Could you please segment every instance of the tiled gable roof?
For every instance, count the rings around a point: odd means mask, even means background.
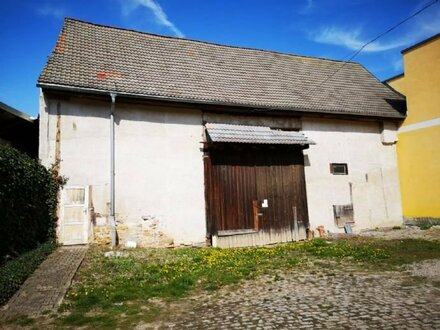
[[[232,105],[259,108],[291,110],[309,112],[330,113],[399,118],[404,107],[404,98],[381,83],[359,64],[342,62],[239,47],[224,46],[191,40],[161,36],[88,23],[72,19],[66,19],[55,48],[38,80],[41,87],[60,86],[111,91],[137,96],[171,99],[177,101]],[[323,80],[338,70],[337,74],[323,84]]]

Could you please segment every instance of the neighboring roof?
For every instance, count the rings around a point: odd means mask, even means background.
[[[29,122],[33,122],[35,119],[20,111],[0,101],[0,120],[20,118]]]
[[[186,102],[213,104],[324,113],[400,118],[405,109],[404,99],[379,81],[359,64],[286,54],[269,51],[220,45],[197,41],[156,35],[89,23],[67,18],[55,48],[38,80],[38,85],[47,88],[61,88],[72,87],[100,92],[115,92],[126,95]],[[323,84],[324,79],[334,74],[334,76]]]
[[[32,157],[37,157],[38,153],[38,121],[34,119],[26,114],[21,112],[2,102],[0,102],[0,143],[7,143],[20,150],[27,153]]]
[[[411,50],[429,42],[433,41],[435,39],[440,37],[440,33],[435,34],[437,35],[433,35],[433,36],[419,42],[409,47],[402,50],[401,53],[403,54]]]
[[[214,142],[243,143],[258,144],[277,144],[300,145],[316,144],[314,142],[305,137],[303,133],[294,131],[285,131],[273,129],[269,127],[236,125],[228,124],[220,124],[208,123],[205,125],[210,141]]]

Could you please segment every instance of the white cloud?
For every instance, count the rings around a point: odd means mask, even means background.
[[[52,6],[52,5],[47,4],[39,8],[37,8],[37,13],[41,15],[41,16],[52,17],[62,20],[65,16],[65,10],[61,8]]]
[[[335,45],[344,47],[351,50],[357,50],[361,48],[368,40],[362,39],[360,35],[361,35],[361,29],[342,29],[335,27],[328,27],[321,30],[313,36],[313,41],[321,43]],[[401,41],[397,40],[389,43],[374,42],[370,44],[363,49],[364,52],[379,52],[401,47],[407,44],[407,41]]]
[[[167,28],[173,32],[176,36],[181,37],[185,37],[184,33],[176,27],[174,23],[169,20],[166,14],[160,4],[154,0],[121,0],[122,10],[123,15],[127,16],[131,14],[135,10],[141,7],[148,8],[154,16],[156,23]]]
[[[413,19],[405,23],[388,35],[381,38],[381,41],[375,41],[364,48],[362,52],[380,52],[412,45],[439,32],[440,30],[440,6],[434,6]],[[344,28],[335,26],[323,27],[317,32],[311,34],[311,39],[319,43],[341,46],[354,51],[358,50],[375,36],[364,37],[367,35],[361,28]]]

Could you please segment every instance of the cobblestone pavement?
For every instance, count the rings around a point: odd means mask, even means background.
[[[404,272],[371,273],[367,272],[343,270],[325,272],[295,271],[270,277],[266,276],[254,281],[245,282],[232,291],[226,288],[207,296],[192,298],[191,308],[184,308],[177,316],[169,318],[167,323],[151,325],[139,324],[138,329],[147,329],[151,327],[162,329],[342,329],[440,329],[440,289],[425,281],[411,277]]]
[[[73,246],[71,247],[63,247],[59,248],[50,255],[24,283],[19,290],[0,311],[0,318],[6,318],[24,315],[29,316],[40,314],[45,311],[52,310],[58,307],[71,283],[72,279],[75,274],[85,255],[87,247],[83,246]]]

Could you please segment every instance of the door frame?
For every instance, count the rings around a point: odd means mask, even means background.
[[[90,186],[87,185],[83,186],[75,185],[70,186],[66,186],[61,189],[60,198],[60,214],[59,225],[60,223],[59,237],[60,243],[64,245],[68,245],[89,244],[90,217],[90,212],[89,208],[90,202],[89,198],[90,194]],[[65,207],[79,207],[82,205],[84,216],[83,230],[82,235],[83,239],[80,243],[76,242],[69,242],[68,240],[64,240],[64,232],[65,226],[64,219]],[[84,204],[64,204],[64,199],[67,189],[84,189]]]
[[[205,143],[204,148],[204,168],[205,190],[205,198],[207,239],[212,239],[213,237],[222,236],[225,232],[219,232],[218,215],[215,216],[212,208],[213,204],[219,201],[211,195],[215,179],[213,179],[213,165],[212,154],[219,146],[221,150],[229,149],[234,144],[222,143]],[[297,151],[301,150],[301,161],[300,176],[296,182],[302,188],[297,190],[297,193],[301,193],[298,198],[302,198],[304,205],[302,205],[301,227],[305,229],[309,226],[308,211],[306,188],[304,168],[303,147],[289,146],[245,145],[244,148],[264,149],[268,147],[276,149],[280,152]],[[251,207],[252,211],[253,225],[252,229],[226,231],[228,235],[241,234],[259,233],[261,230],[266,231],[271,229],[265,229],[261,227],[261,217],[263,213],[261,209],[261,201],[254,200]],[[298,229],[298,220],[297,211],[301,204],[297,204],[293,209],[291,223],[289,224],[290,228],[286,227],[286,230],[291,230],[296,239],[299,239]]]

